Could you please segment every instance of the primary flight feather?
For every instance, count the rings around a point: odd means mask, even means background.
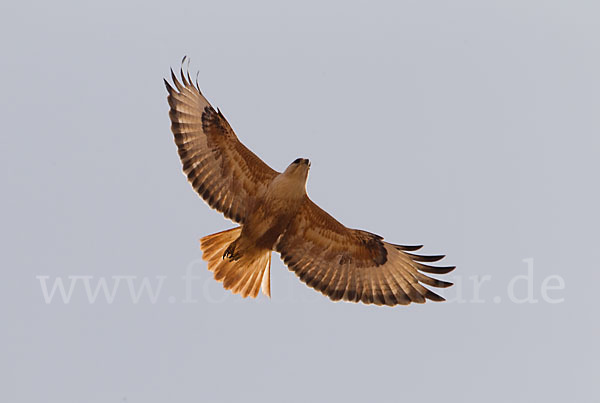
[[[194,189],[210,205],[241,226],[205,237],[200,240],[203,257],[216,280],[221,281],[224,287],[245,297],[256,297],[261,289],[265,295],[270,296],[270,264],[272,251],[279,252],[285,264],[305,283],[335,301],[340,300],[390,306],[423,303],[427,300],[440,301],[444,299],[424,286],[447,288],[451,283],[432,278],[423,273],[444,274],[452,271],[454,267],[436,267],[425,264],[440,260],[445,256],[424,256],[412,253],[422,247],[397,245],[383,241],[382,237],[365,231],[347,228],[310,200],[306,193],[306,182],[310,164],[309,159],[297,158],[281,173],[274,170],[241,143],[221,112],[213,108],[182,67],[179,80],[171,70],[172,84],[164,80],[167,89],[171,127],[186,176]]]

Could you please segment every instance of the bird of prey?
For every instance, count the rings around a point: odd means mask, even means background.
[[[398,245],[383,241],[381,236],[362,230],[347,228],[313,202],[306,194],[306,182],[311,162],[305,158],[297,158],[282,172],[275,171],[241,143],[220,110],[215,110],[203,95],[198,85],[182,67],[179,80],[171,69],[172,85],[165,79],[171,125],[184,173],[194,189],[209,205],[240,225],[234,228],[203,237],[200,241],[202,256],[216,280],[223,283],[224,288],[245,297],[256,297],[261,289],[264,294],[270,297],[270,267],[272,251],[278,252],[286,265],[305,283],[335,301],[340,300],[390,306],[423,303],[427,300],[440,301],[445,299],[423,286],[447,287],[453,284],[433,278],[423,273],[444,274],[452,271],[454,267],[434,267],[424,263],[439,261],[445,256],[426,256],[410,253],[422,247]]]

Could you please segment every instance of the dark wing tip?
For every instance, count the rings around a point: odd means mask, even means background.
[[[170,84],[164,77],[163,80],[163,81],[168,92],[171,95],[174,90],[174,89]]]
[[[174,72],[172,68],[170,68],[170,73],[173,84],[177,89],[178,92],[180,92],[186,87],[194,87],[194,82],[191,78],[189,70],[189,66],[190,60],[187,55],[183,57],[181,62],[181,66],[179,74],[181,78],[179,80]],[[199,70],[196,75],[195,83],[195,87],[202,96],[202,92],[198,84],[198,80]],[[184,72],[184,65],[187,60],[187,66],[185,69],[186,71]],[[172,85],[168,84],[172,91],[174,90]]]
[[[198,78],[200,71],[198,70],[195,78],[195,82],[196,88],[201,95],[202,93],[199,86],[198,82]]]
[[[425,293],[425,298],[429,300],[437,302],[441,302],[445,301],[445,298],[429,290],[428,289],[426,295]]]
[[[436,279],[435,280],[435,287],[442,288],[447,288],[453,285],[453,283],[451,282],[444,281]]]
[[[410,253],[406,253],[412,259],[416,261],[423,262],[435,262],[440,260],[444,258],[446,256],[444,255],[433,255],[429,256],[412,254]]]
[[[442,267],[430,266],[418,263],[416,263],[417,266],[419,270],[424,272],[436,274],[444,274],[448,273],[452,271],[457,267],[455,266],[448,266]]]
[[[186,87],[190,86],[192,81],[189,74],[189,69],[190,59],[189,59],[186,54],[182,59],[181,63],[180,74],[182,81]],[[186,68],[187,74],[187,78],[184,74],[184,65],[186,61],[187,59],[187,64]]]
[[[432,286],[438,288],[445,288],[449,287],[453,285],[453,283],[444,281],[434,278],[428,276],[418,271],[415,274],[416,279],[420,282],[426,285]]]
[[[422,245],[398,245],[394,244],[393,246],[397,249],[403,251],[415,251],[420,249],[424,246]]]
[[[170,70],[171,76],[173,83],[177,89],[177,91],[181,93],[185,87],[177,78],[172,68]]]
[[[186,87],[190,85],[190,84],[186,77],[184,73],[183,66],[180,71],[180,73],[181,79],[183,83]]]

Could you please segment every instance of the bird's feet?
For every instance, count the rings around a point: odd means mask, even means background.
[[[235,243],[231,243],[225,251],[223,255],[222,259],[228,258],[229,261],[234,261],[239,259],[241,255],[237,252],[235,250]]]

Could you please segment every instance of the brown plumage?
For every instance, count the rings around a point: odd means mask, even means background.
[[[422,247],[396,245],[384,242],[382,237],[362,230],[349,229],[337,221],[308,198],[305,186],[310,164],[307,159],[298,158],[282,173],[273,170],[240,142],[221,112],[213,108],[187,74],[181,68],[179,80],[171,70],[172,85],[165,80],[173,132],[185,174],[195,190],[207,203],[241,226],[201,238],[201,251],[216,280],[223,282],[224,287],[245,297],[256,297],[261,289],[265,295],[270,296],[270,263],[272,251],[279,252],[284,262],[303,282],[332,299],[381,305],[405,305],[413,302],[422,303],[427,300],[440,301],[444,299],[422,285],[445,288],[453,284],[429,277],[423,273],[444,274],[452,271],[455,267],[436,267],[423,264],[440,260],[445,256],[424,256],[411,253]]]

